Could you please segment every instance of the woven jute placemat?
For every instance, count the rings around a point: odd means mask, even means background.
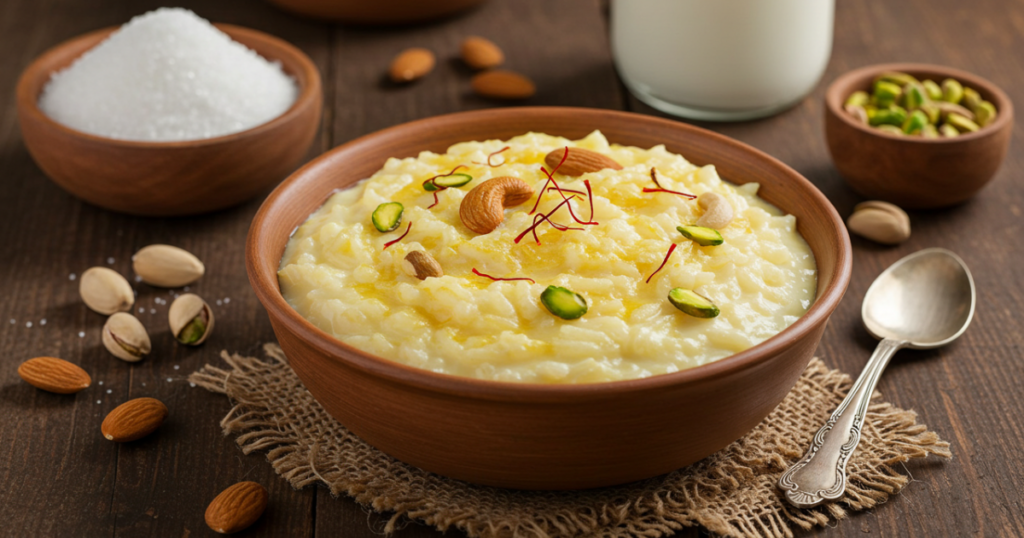
[[[274,469],[297,489],[322,482],[335,495],[346,495],[381,513],[392,514],[384,530],[388,534],[409,518],[443,530],[455,528],[472,537],[551,538],[555,537],[654,538],[671,535],[681,528],[699,525],[716,534],[740,537],[792,537],[792,525],[807,529],[846,517],[847,511],[869,509],[899,492],[908,481],[893,465],[930,454],[950,458],[949,445],[916,420],[916,413],[894,407],[875,393],[858,448],[848,463],[849,485],[841,501],[805,511],[786,505],[775,484],[787,466],[801,457],[810,440],[844,396],[852,381],[845,373],[827,368],[821,360],[813,358],[790,394],[760,425],[725,449],[693,465],[662,476],[624,486],[572,492],[532,492],[477,486],[435,475],[396,460],[371,447],[327,414],[305,389],[277,345],[268,344],[265,359],[222,353],[223,366],[207,365],[190,376],[189,380],[211,391],[227,395],[234,406],[221,422],[225,435],[234,434],[244,453],[264,450]]]

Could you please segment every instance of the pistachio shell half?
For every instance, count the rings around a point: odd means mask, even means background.
[[[171,288],[184,286],[198,280],[205,272],[204,264],[195,256],[189,252],[177,247],[161,244],[155,244],[144,247],[133,256],[133,270],[146,283],[154,286]]]
[[[856,234],[879,243],[892,245],[900,243],[909,238],[911,233],[909,216],[900,208],[890,203],[879,201],[868,201],[857,205],[852,215],[848,218],[847,223],[849,230]]]
[[[93,311],[106,315],[130,310],[135,300],[134,293],[128,281],[117,272],[105,267],[92,267],[84,272],[80,278],[79,291],[83,302]]]
[[[169,325],[172,333],[179,342],[183,344],[196,346],[202,344],[212,332],[214,325],[215,318],[208,304],[200,296],[193,294],[185,294],[178,297],[171,305],[169,312]]]
[[[128,362],[138,362],[151,351],[151,343],[147,332],[139,320],[130,314],[119,312],[111,316],[107,321],[102,330],[102,340],[105,347],[115,356]]]

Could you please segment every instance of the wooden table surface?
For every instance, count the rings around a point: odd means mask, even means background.
[[[248,286],[243,261],[244,239],[260,198],[220,213],[185,219],[147,219],[110,213],[75,200],[48,180],[29,157],[17,129],[14,92],[17,75],[35,56],[61,41],[98,28],[121,23],[160,4],[153,0],[2,0],[0,7],[0,410],[0,536],[209,536],[202,516],[208,502],[224,487],[242,479],[259,481],[270,490],[271,508],[244,536],[379,536],[385,518],[316,486],[297,491],[276,476],[262,455],[243,456],[231,438],[222,437],[218,422],[230,406],[226,399],[189,386],[184,376],[206,363],[216,363],[221,349],[253,354],[274,337],[265,313]],[[868,285],[885,266],[918,249],[940,245],[959,253],[973,270],[980,296],[974,324],[956,344],[931,352],[901,351],[879,385],[887,400],[918,411],[921,421],[952,443],[952,461],[915,461],[905,466],[914,479],[901,495],[880,507],[803,535],[854,536],[1024,536],[1024,404],[1021,324],[1024,190],[1024,132],[1017,121],[1009,154],[995,180],[971,202],[947,210],[911,213],[914,237],[899,247],[883,248],[854,237],[853,280],[821,343],[819,353],[828,364],[856,374],[875,343],[861,327],[858,309]],[[586,106],[658,114],[630,97],[615,73],[609,49],[606,8],[597,0],[494,0],[460,18],[402,30],[352,29],[296,18],[255,0],[179,1],[209,20],[243,25],[278,35],[305,50],[320,68],[325,84],[325,109],[319,137],[308,157],[378,129],[431,115],[496,106],[471,95],[467,71],[454,59],[461,38],[472,33],[487,36],[505,49],[509,67],[532,76],[540,91],[527,104]],[[701,125],[766,151],[798,170],[824,191],[845,218],[859,199],[833,169],[822,133],[824,87],[839,74],[858,66],[895,60],[948,64],[988,77],[1024,108],[1024,0],[840,0],[837,7],[834,49],[826,74],[811,95],[794,108],[772,118],[746,123]],[[175,243],[205,260],[208,274],[192,289],[217,305],[217,334],[201,349],[175,346],[165,326],[168,292],[138,284],[139,317],[152,333],[154,354],[135,366],[112,358],[101,345],[100,329],[105,319],[82,306],[72,275],[98,264],[131,275],[130,254],[150,243]],[[157,397],[170,407],[171,417],[156,436],[120,446],[102,439],[98,428],[104,416],[120,402],[139,396]],[[82,365],[93,376],[94,386],[74,397],[37,391],[17,378],[18,363],[39,355],[60,356]],[[440,55],[437,70],[420,83],[397,89],[381,78],[392,55],[409,46],[428,46]],[[401,538],[440,536],[436,531],[412,523],[396,534]],[[690,528],[679,536],[701,535]]]

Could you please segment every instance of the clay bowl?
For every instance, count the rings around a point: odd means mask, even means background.
[[[446,17],[471,8],[483,2],[483,0],[377,0],[370,2],[363,0],[270,0],[270,2],[285,10],[304,16],[352,24],[369,25],[401,25],[419,23]]]
[[[577,489],[620,484],[661,474],[697,461],[728,445],[758,424],[788,393],[806,366],[850,280],[851,246],[844,224],[826,197],[801,175],[775,159],[735,140],[678,122],[636,114],[593,109],[536,107],[474,111],[430,118],[386,129],[337,147],[295,172],[268,197],[251,224],[245,256],[251,283],[295,372],[326,410],[357,435],[393,457],[435,473],[479,484],[526,489]],[[797,217],[798,228],[813,250],[819,275],[817,299],[808,312],[786,330],[751,349],[699,368],[642,379],[583,385],[515,384],[443,375],[395,363],[345,345],[309,323],[287,304],[279,291],[277,269],[290,234],[337,189],[347,187],[378,170],[388,157],[413,157],[423,150],[443,152],[454,143],[471,140],[504,139],[533,130],[578,139],[598,128],[614,143],[647,147],[663,144],[698,164],[715,163],[721,176],[736,183],[761,182],[761,196]]]
[[[854,190],[868,198],[888,201],[905,208],[919,209],[944,207],[963,202],[976,194],[994,177],[1006,154],[1013,125],[1013,106],[1006,94],[989,81],[967,72],[937,65],[902,63],[867,66],[847,73],[834,81],[826,92],[825,132],[829,148],[836,168]],[[858,90],[869,91],[875,77],[885,71],[902,71],[921,79],[932,79],[939,83],[946,78],[953,78],[978,91],[984,99],[993,102],[998,112],[996,120],[976,132],[950,138],[929,139],[888,134],[862,124],[843,110],[843,104],[848,96]]]
[[[85,133],[63,126],[42,113],[37,106],[39,95],[52,73],[69,65],[82,54],[105,39],[115,28],[107,28],[69,40],[47,51],[24,70],[17,85],[17,111],[23,138],[30,153],[43,172],[66,191],[87,202],[107,209],[141,216],[167,216],[197,214],[232,206],[252,197],[278,182],[296,167],[305,156],[315,136],[321,115],[322,99],[321,81],[316,67],[305,54],[285,41],[260,32],[235,26],[218,24],[218,28],[266,58],[280,62],[287,73],[295,78],[299,87],[299,95],[292,107],[279,117],[246,131],[202,140],[174,142],[146,142],[117,140]]]

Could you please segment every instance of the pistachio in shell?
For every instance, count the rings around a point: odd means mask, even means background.
[[[148,284],[159,287],[172,288],[184,286],[196,281],[203,276],[205,269],[204,264],[195,256],[186,250],[169,245],[161,244],[155,244],[144,247],[132,257],[134,272]]]
[[[97,266],[86,270],[80,277],[79,290],[82,300],[89,308],[98,313],[107,315],[130,310],[134,303],[134,292],[126,279],[114,270],[104,267]]]
[[[172,333],[179,342],[183,344],[196,346],[202,344],[212,332],[215,319],[211,308],[202,298],[194,294],[183,294],[172,303],[169,312],[169,325]]]
[[[893,204],[881,201],[866,201],[855,206],[853,214],[848,218],[847,225],[850,231],[858,235],[882,244],[893,245],[900,243],[908,239],[911,233],[910,220],[905,211]]]
[[[147,332],[139,320],[130,314],[122,312],[118,312],[109,317],[102,330],[102,340],[104,345],[110,353],[119,358],[128,362],[138,362],[151,351],[151,343]]]

